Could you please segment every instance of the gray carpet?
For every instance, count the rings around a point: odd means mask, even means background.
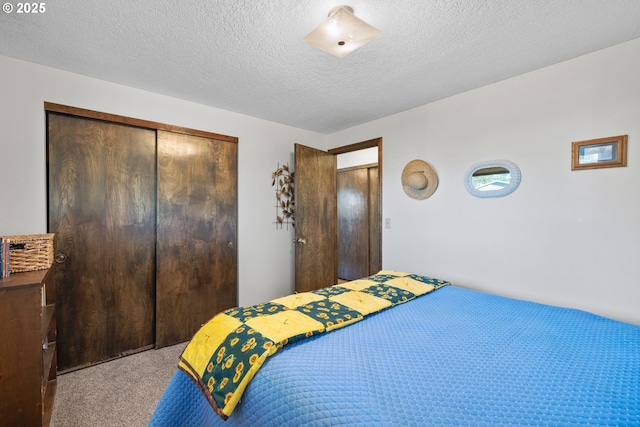
[[[166,386],[176,370],[179,357],[187,343],[183,343],[157,350],[153,349],[97,365],[58,376],[51,427],[146,427],[149,420]]]

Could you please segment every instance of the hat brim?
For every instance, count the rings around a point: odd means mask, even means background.
[[[438,184],[438,176],[431,166],[427,162],[417,159],[409,162],[403,170],[401,179],[403,190],[409,197],[420,200],[426,199],[433,195],[437,188]],[[419,172],[424,174],[427,180],[427,186],[423,189],[416,189],[411,187],[408,183],[408,176],[415,172]]]

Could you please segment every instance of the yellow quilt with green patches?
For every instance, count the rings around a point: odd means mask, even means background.
[[[449,284],[445,281],[412,274],[383,270],[373,276],[309,292],[298,293],[253,306],[230,309],[218,314],[203,326],[194,336],[182,354],[178,366],[193,379],[217,413],[224,419],[230,415],[238,403],[246,387],[267,358],[289,343],[346,326],[361,320],[368,315],[405,302]]]

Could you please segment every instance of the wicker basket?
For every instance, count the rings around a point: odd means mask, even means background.
[[[54,234],[49,234],[24,235],[6,236],[2,236],[10,240],[9,268],[11,273],[15,273],[38,270],[48,269],[51,265],[53,261],[53,240]]]

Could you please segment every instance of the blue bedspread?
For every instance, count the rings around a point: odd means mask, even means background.
[[[611,320],[584,312],[505,298],[449,286],[429,295],[379,313],[351,326],[289,345],[268,360],[247,388],[240,403],[226,422],[218,417],[192,381],[182,371],[177,371],[164,393],[149,424],[154,427],[259,426],[329,426],[520,425],[600,425],[623,426],[640,425],[640,327]]]

